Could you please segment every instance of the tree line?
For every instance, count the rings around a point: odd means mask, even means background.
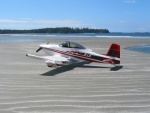
[[[84,28],[77,28],[63,27],[58,27],[56,28],[45,28],[37,29],[23,30],[18,30],[4,29],[0,29],[0,34],[14,34],[29,33],[109,33],[109,30],[107,29],[98,29]]]

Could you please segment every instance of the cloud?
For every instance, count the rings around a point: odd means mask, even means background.
[[[0,19],[0,29],[35,29],[40,28],[55,27],[93,27],[93,25],[91,24],[85,23],[81,21],[75,20],[38,20],[28,19],[24,18],[24,19],[17,20],[7,19]]]
[[[141,32],[146,32],[150,31],[150,25],[144,25],[139,27],[138,26],[138,31]]]
[[[120,20],[122,21],[120,21],[118,22],[123,24],[128,22],[124,20]]]
[[[23,23],[27,21],[21,20],[16,20],[6,19],[2,19],[1,18],[0,23]]]
[[[123,2],[130,4],[135,4],[136,2],[136,0],[126,0]]]

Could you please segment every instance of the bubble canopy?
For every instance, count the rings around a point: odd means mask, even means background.
[[[58,46],[62,47],[71,48],[86,49],[85,47],[75,42],[67,41],[66,41]]]

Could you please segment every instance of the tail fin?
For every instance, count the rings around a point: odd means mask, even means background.
[[[120,45],[116,44],[112,44],[109,49],[106,55],[108,56],[115,57],[113,60],[113,63],[116,64],[120,64]]]
[[[116,44],[112,44],[109,49],[106,55],[109,56],[120,58],[120,45]]]

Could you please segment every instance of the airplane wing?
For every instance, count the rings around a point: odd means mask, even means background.
[[[30,54],[28,54],[25,56],[32,58],[40,60],[44,60],[46,64],[50,67],[60,65],[60,66],[63,65],[68,65],[73,63],[72,59],[63,57],[61,56],[38,56]]]

